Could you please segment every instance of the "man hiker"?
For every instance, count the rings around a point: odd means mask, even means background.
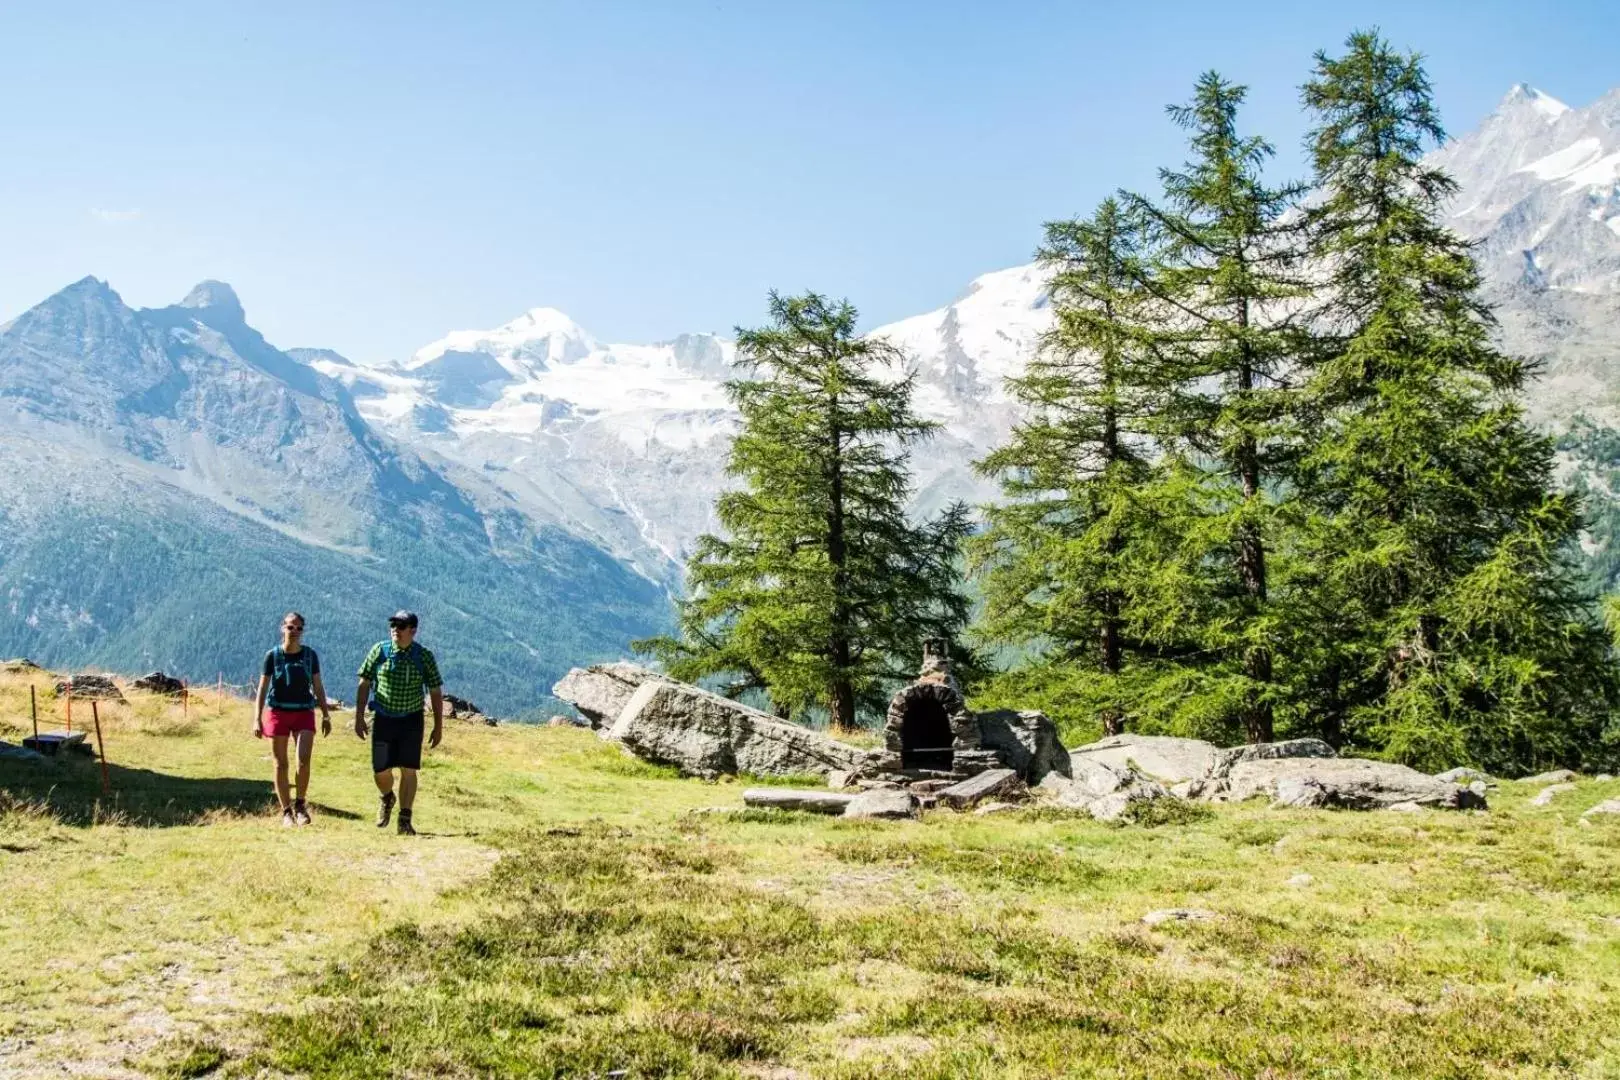
[[[393,769],[399,769],[397,833],[413,836],[412,811],[422,753],[424,726],[424,688],[432,698],[433,726],[427,745],[433,749],[441,742],[443,708],[442,683],[433,653],[415,641],[419,617],[414,613],[401,610],[388,619],[389,639],[372,647],[359,669],[354,728],[357,736],[364,739],[368,731],[365,714],[368,696],[375,693],[375,716],[371,727],[373,775],[381,797],[376,827],[387,827],[396,802]]]
[[[311,824],[306,802],[315,729],[314,711],[318,705],[322,713],[322,735],[330,735],[330,714],[320,672],[319,659],[314,649],[301,645],[306,623],[302,615],[294,611],[283,616],[280,645],[266,653],[256,695],[256,715],[253,733],[256,738],[271,737],[275,764],[275,790],[281,808],[283,827]],[[297,751],[296,799],[289,799],[288,748],[289,738]],[[264,713],[269,704],[268,723]]]

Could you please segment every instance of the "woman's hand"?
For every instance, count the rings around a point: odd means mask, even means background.
[[[256,717],[252,731],[253,737],[261,739],[265,737],[263,728],[262,717]]]

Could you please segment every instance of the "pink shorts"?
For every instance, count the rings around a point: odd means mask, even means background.
[[[270,737],[285,736],[301,731],[315,731],[315,710],[283,710],[271,708],[266,711],[264,727],[265,734]]]

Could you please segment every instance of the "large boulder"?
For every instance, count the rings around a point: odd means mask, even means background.
[[[1134,805],[1174,796],[1162,784],[1134,768],[1131,764],[1116,765],[1082,756],[1073,759],[1072,776],[1064,777],[1056,773],[1049,774],[1038,787],[1039,793],[1053,797],[1059,806],[1088,812],[1097,820],[1114,821],[1124,816]]]
[[[186,689],[183,681],[159,670],[152,672],[137,679],[131,684],[133,688],[147,692],[171,696],[180,694]]]
[[[919,803],[916,797],[908,791],[875,789],[862,792],[853,798],[843,810],[843,817],[871,819],[908,819],[918,816]]]
[[[654,762],[674,765],[689,774],[707,777],[743,772],[764,775],[826,775],[835,770],[853,770],[864,756],[861,750],[701,689],[659,677],[645,680],[627,701],[606,735],[638,756]]]
[[[630,699],[643,684],[650,681],[673,682],[665,675],[628,662],[617,662],[572,669],[552,687],[552,695],[573,705],[589,724],[605,737]]]
[[[1242,763],[1261,760],[1312,758],[1321,759],[1336,758],[1337,753],[1329,744],[1317,738],[1303,738],[1270,743],[1248,744],[1216,751],[1206,771],[1186,787],[1187,798],[1218,799],[1226,790],[1229,778],[1234,768]],[[1301,798],[1310,799],[1310,795],[1306,792]]]
[[[81,673],[58,681],[54,687],[58,695],[71,694],[74,698],[113,701],[121,703],[125,700],[113,679],[109,676],[97,674]]]
[[[1202,740],[1129,733],[1106,738],[1068,751],[1072,768],[1082,758],[1126,770],[1134,763],[1136,770],[1157,780],[1173,784],[1198,778],[1204,775],[1219,751],[1215,745]]]
[[[1328,806],[1347,809],[1382,809],[1408,802],[1427,807],[1460,809],[1485,806],[1485,799],[1479,792],[1432,777],[1402,765],[1354,758],[1256,758],[1234,764],[1225,778],[1222,789],[1204,797],[1233,802],[1264,795],[1285,806]]]
[[[1071,757],[1059,740],[1055,725],[1045,714],[1038,711],[995,710],[976,713],[982,747],[996,752],[1001,761],[1016,772],[1027,784],[1038,784],[1049,773],[1069,774]]]

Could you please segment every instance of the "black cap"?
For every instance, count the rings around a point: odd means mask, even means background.
[[[396,625],[415,629],[418,625],[418,617],[413,611],[401,610],[389,617],[388,622],[391,627]]]

